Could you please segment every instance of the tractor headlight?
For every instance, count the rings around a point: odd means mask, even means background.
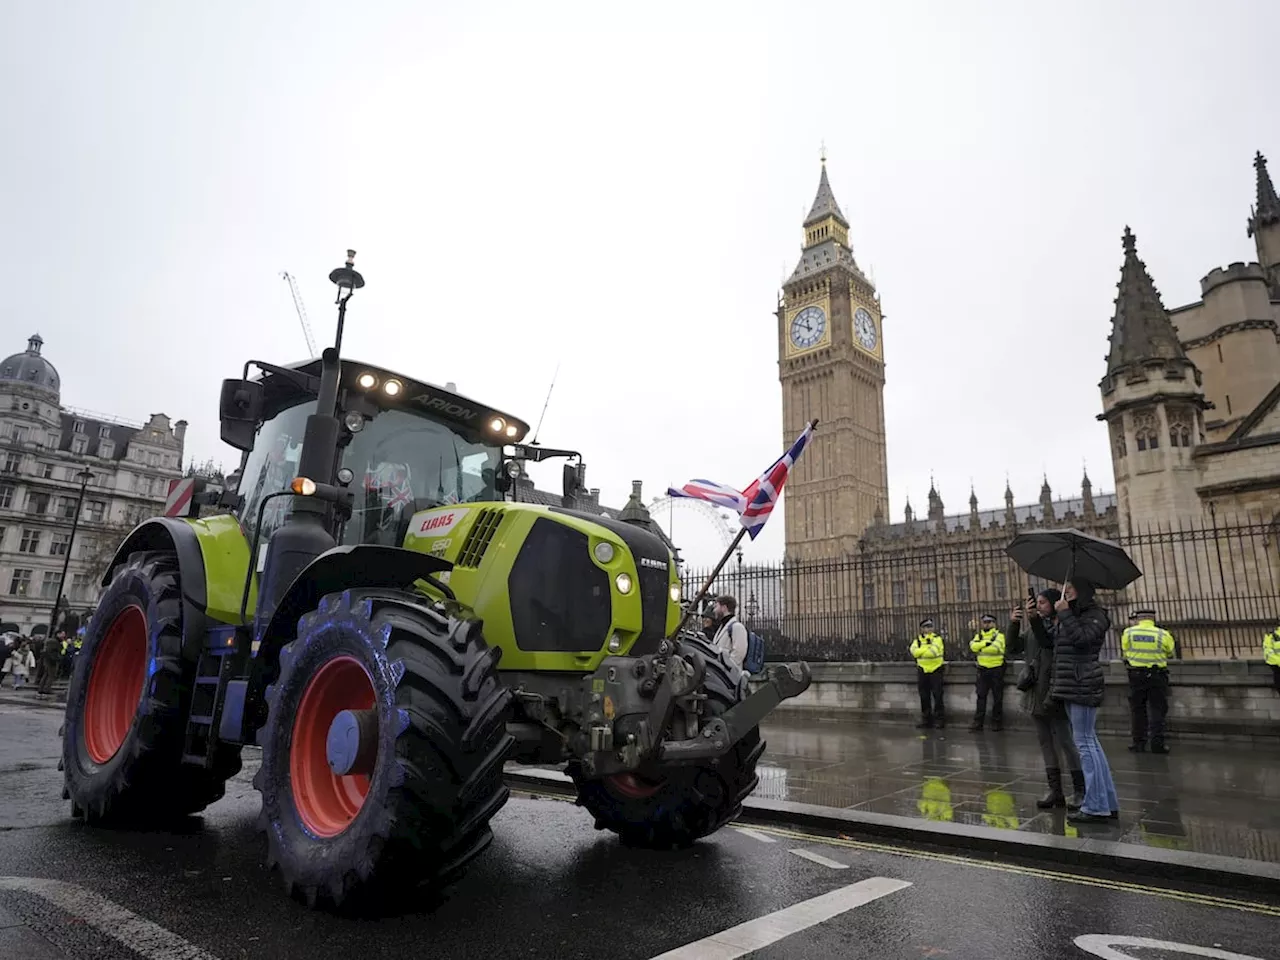
[[[609,639],[607,646],[609,653],[617,653],[621,649],[622,641],[618,634],[614,633]]]
[[[291,481],[290,486],[291,491],[297,494],[305,496],[311,496],[315,494],[317,487],[315,482],[309,478],[305,477],[297,477]]]
[[[357,382],[360,387],[366,389],[372,389],[377,386],[378,381],[376,376],[370,372],[364,372],[357,377]]]
[[[399,395],[403,389],[403,385],[399,380],[393,379],[388,379],[383,385],[383,390],[386,395],[393,397]]]
[[[672,584],[669,589],[669,596],[672,603],[679,603],[682,596],[682,589],[680,584]]]
[[[618,573],[615,579],[615,583],[619,593],[626,595],[632,590],[632,579],[628,573]]]
[[[594,548],[594,556],[601,564],[608,564],[613,560],[615,553],[613,546],[609,542],[600,541]]]
[[[343,422],[349,432],[354,433],[360,432],[363,428],[365,420],[362,414],[358,412],[353,411],[345,414]]]
[[[508,477],[513,480],[519,478],[522,472],[521,463],[517,460],[510,460],[506,462],[505,471]]]
[[[496,433],[502,433],[506,425],[505,421],[500,417],[493,417],[489,424],[491,430]]]

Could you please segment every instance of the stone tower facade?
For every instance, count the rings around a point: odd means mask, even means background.
[[[1148,271],[1136,252],[1136,239],[1127,226],[1123,238],[1124,259],[1116,300],[1106,374],[1100,383],[1103,405],[1102,418],[1109,426],[1121,534],[1126,534],[1135,528],[1135,518],[1166,517],[1193,517],[1201,513],[1193,453],[1206,434],[1203,415],[1206,405],[1200,372],[1187,355]]]
[[[787,484],[786,551],[788,559],[800,561],[838,558],[856,553],[859,538],[878,518],[882,523],[888,509],[887,463],[883,395],[885,380],[880,301],[873,284],[857,265],[849,240],[849,223],[837,203],[829,183],[824,158],[816,198],[803,224],[804,238],[800,262],[784,285],[777,308],[779,376],[782,388],[784,447],[792,442],[811,418],[820,420],[816,434]]]

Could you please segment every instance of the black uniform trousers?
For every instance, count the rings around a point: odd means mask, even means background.
[[[1132,739],[1134,744],[1144,744],[1149,740],[1155,745],[1163,744],[1165,737],[1165,724],[1168,708],[1169,674],[1166,668],[1139,668],[1129,667],[1128,672]]]
[[[1005,664],[995,667],[977,667],[975,724],[982,724],[985,718],[988,695],[992,698],[992,722],[996,725],[1002,724],[1003,710]]]
[[[917,684],[924,723],[935,726],[945,726],[944,691],[943,676],[944,678],[945,665],[928,674],[922,668],[917,667]]]

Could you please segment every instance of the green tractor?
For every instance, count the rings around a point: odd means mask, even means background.
[[[61,767],[73,814],[91,823],[145,823],[195,813],[221,797],[247,743],[260,745],[261,828],[287,891],[337,902],[408,879],[444,882],[490,844],[490,820],[505,803],[504,761],[567,765],[581,806],[625,842],[657,848],[685,846],[732,820],[758,781],[754,770],[764,747],[757,725],[778,703],[805,690],[811,679],[805,663],[779,666],[754,694],[742,672],[684,624],[686,613],[674,558],[664,541],[647,529],[588,512],[507,500],[522,460],[577,454],[521,444],[529,427],[513,417],[441,388],[339,357],[347,299],[364,284],[351,253],[329,278],[338,285],[338,343],[311,362],[286,367],[253,360],[221,389],[221,438],[243,452],[238,481],[221,494],[220,515],[152,518],[131,531],[114,555],[68,691]],[[566,463],[566,502],[573,503],[576,470]]]

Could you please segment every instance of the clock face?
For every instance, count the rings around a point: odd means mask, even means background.
[[[814,306],[808,306],[799,311],[792,319],[790,330],[790,336],[793,344],[799,348],[807,348],[812,346],[820,340],[825,332],[826,322],[826,315],[820,307]]]
[[[854,317],[854,330],[859,341],[867,350],[873,350],[877,342],[877,331],[875,321],[871,315],[865,308],[859,307],[856,311]]]

